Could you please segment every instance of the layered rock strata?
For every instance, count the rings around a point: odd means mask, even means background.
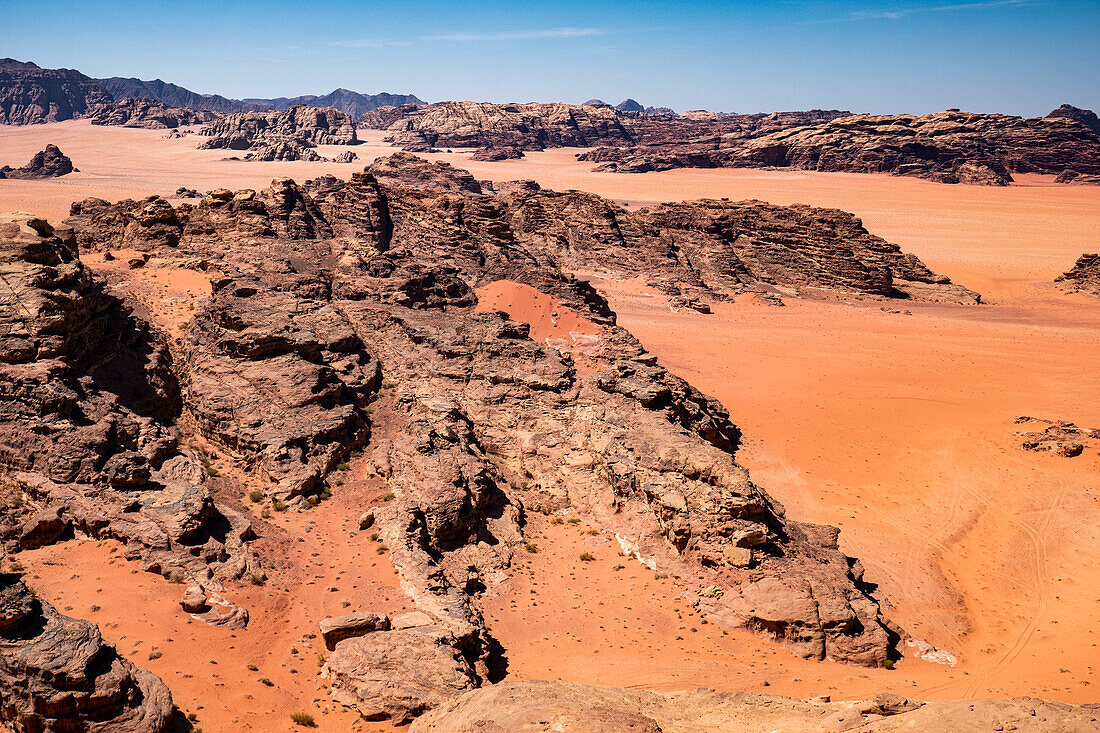
[[[112,104],[101,106],[89,115],[92,125],[109,126],[118,126],[149,129],[173,129],[183,126],[205,123],[218,119],[220,115],[209,111],[199,112],[183,107],[171,107],[145,99],[128,98]]]

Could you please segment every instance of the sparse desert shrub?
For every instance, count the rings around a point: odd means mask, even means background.
[[[331,487],[326,483],[322,488],[319,497],[322,500],[326,500],[332,497],[332,492]]]
[[[385,554],[388,550],[388,546],[381,544],[376,547],[376,553],[380,555]]]
[[[337,463],[335,469],[338,471],[346,471],[350,470],[350,464],[346,461],[342,461]]]
[[[182,576],[178,573],[174,573],[168,578],[168,582],[172,584],[183,584],[184,580]]]
[[[254,503],[258,503],[262,501],[265,497],[264,493],[259,490],[254,490],[249,493],[249,497],[250,501]]]
[[[21,572],[25,569],[22,563],[17,560],[12,560],[9,564],[9,568],[11,572]]]
[[[287,510],[287,506],[284,502],[277,498],[272,500],[272,508],[277,512],[283,512]]]
[[[564,523],[564,521],[561,517],[557,516],[555,516],[550,519],[550,523],[552,524],[559,525]]]
[[[390,492],[385,494],[381,498],[382,502],[387,502],[392,501],[395,497],[395,493]]]
[[[586,562],[594,561],[596,558],[592,553],[588,552],[583,552],[579,557],[580,560]]]
[[[894,669],[895,665],[894,660],[886,659],[881,662],[881,667],[885,669],[890,670]]]
[[[576,517],[570,517],[567,521],[569,524],[574,525],[580,523],[580,519]]]
[[[533,554],[538,553],[539,549],[537,545],[533,543],[526,543],[525,548],[526,552]]]
[[[312,715],[301,712],[296,712],[291,715],[292,720],[297,726],[308,727],[316,727],[316,724]]]
[[[379,533],[377,532],[373,532],[370,536],[369,540],[374,541],[378,541],[380,537]]]
[[[255,586],[260,586],[265,585],[266,579],[263,575],[259,574],[251,574],[249,578],[250,583]]]

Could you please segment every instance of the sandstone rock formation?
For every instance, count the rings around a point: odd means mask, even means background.
[[[677,135],[631,147],[604,147],[583,155],[580,159],[601,163],[600,168],[631,173],[682,167],[787,167],[804,170],[864,172],[880,172],[918,176],[947,183],[977,183],[1001,185],[1011,180],[1011,173],[1059,173],[1067,168],[1090,174],[1100,172],[1100,138],[1079,122],[1062,118],[1028,118],[949,111],[920,117],[908,115],[885,116],[855,115],[809,125],[795,125],[775,130],[735,129],[692,139]]]
[[[550,147],[574,146],[585,147],[597,144],[628,144],[634,139],[624,126],[619,113],[615,109],[557,103],[508,104],[501,105],[471,102],[444,102],[427,106],[407,105],[397,108],[382,108],[359,119],[359,126],[386,129],[390,134],[386,139],[400,147],[417,150],[439,147],[516,148],[523,150],[538,150]]]
[[[205,441],[266,479],[270,498],[303,510],[352,450],[362,450],[371,477],[387,486],[393,498],[370,508],[373,523],[420,612],[370,631],[336,621],[326,671],[338,698],[368,715],[404,719],[495,676],[494,642],[479,609],[479,594],[507,577],[513,553],[524,544],[525,512],[569,509],[619,537],[631,554],[683,581],[700,609],[718,624],[751,628],[807,656],[876,666],[895,654],[897,637],[862,584],[862,568],[838,550],[836,529],[793,522],[734,460],[740,434],[721,405],[662,368],[625,329],[591,286],[564,273],[580,271],[646,278],[673,296],[719,299],[747,290],[789,294],[817,287],[877,297],[895,296],[976,300],[976,294],[950,284],[843,212],[749,202],[702,201],[630,211],[589,193],[544,191],[525,182],[486,188],[465,171],[398,152],[344,181],[326,175],[303,188],[283,178],[262,192],[213,190],[196,204],[173,206],[160,197],[110,204],[93,198],[74,205],[68,222],[81,249],[140,251],[143,267],[202,267],[214,273],[212,297],[198,302],[173,352],[171,374],[178,380],[183,410]],[[497,313],[475,313],[476,288],[504,279],[536,288],[591,325],[585,337],[533,341],[530,327]],[[135,308],[156,307],[135,289]]]
[[[300,105],[283,112],[249,113],[230,114],[203,127],[199,133],[209,138],[199,148],[210,149],[246,150],[284,142],[294,142],[304,147],[312,147],[316,145],[353,145],[358,143],[354,124],[349,116],[332,108],[321,109]]]
[[[119,126],[150,129],[173,129],[182,126],[211,122],[221,116],[211,112],[202,113],[183,107],[169,107],[149,100],[128,98],[118,102],[100,107],[90,114],[92,125],[111,126]]]
[[[161,733],[168,730],[178,715],[168,689],[158,677],[120,657],[113,646],[103,640],[96,626],[88,622],[63,616],[51,605],[35,597],[21,580],[10,574],[0,574],[0,687],[4,692],[0,702],[0,722],[17,731],[83,731],[106,733]]]
[[[884,733],[890,731],[1007,730],[1036,733],[1055,730],[1081,732],[1094,729],[1100,712],[1100,705],[1075,705],[1027,698],[918,702],[892,694],[882,694],[871,700],[851,702],[806,701],[749,693],[723,693],[706,690],[668,693],[595,687],[565,682],[507,682],[465,694],[414,721],[411,733],[482,733],[486,731],[548,733],[555,731],[634,731],[638,733],[714,733],[779,730],[795,733],[837,732],[851,730]]]
[[[21,125],[60,121],[81,117],[99,105],[112,103],[112,97],[99,83],[75,70],[65,69],[43,69],[30,62],[20,62],[10,58],[0,59],[0,124]]]
[[[1024,416],[1015,418],[1015,423],[1033,428],[1038,427],[1042,429],[1037,431],[1019,430],[1016,435],[1023,440],[1019,445],[1023,450],[1052,452],[1063,457],[1076,457],[1082,454],[1087,444],[1100,448],[1100,429],[1079,428],[1073,422],[1048,420]]]
[[[19,169],[14,169],[9,166],[0,167],[0,179],[43,179],[62,176],[74,172],[78,172],[68,157],[62,153],[56,145],[48,144],[44,150],[34,155],[28,163]]]
[[[32,505],[46,508],[22,527],[0,527],[9,551],[53,542],[75,529],[93,537],[115,539],[124,544],[127,559],[141,559],[143,569],[166,576],[177,575],[215,583],[260,570],[244,543],[253,535],[249,521],[212,503],[201,461],[181,448],[168,425],[180,415],[179,388],[165,349],[156,334],[136,318],[79,262],[71,229],[54,227],[27,214],[0,216],[0,268],[7,290],[0,298],[0,380],[5,398],[0,404],[0,468]]]
[[[1100,119],[1092,110],[1082,109],[1068,104],[1064,104],[1059,107],[1048,114],[1047,118],[1066,118],[1080,123],[1098,135],[1100,135]]]
[[[1055,278],[1055,282],[1068,292],[1080,292],[1100,297],[1100,254],[1092,253],[1086,253],[1081,255],[1070,270]]]
[[[1100,174],[1083,174],[1075,170],[1067,169],[1056,176],[1055,181],[1057,183],[1080,185],[1100,185]]]

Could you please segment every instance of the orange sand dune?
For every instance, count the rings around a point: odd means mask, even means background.
[[[569,150],[549,150],[515,161],[476,163],[463,153],[431,155],[493,180],[533,178],[549,188],[590,190],[629,204],[707,197],[808,203],[852,210],[875,232],[923,258],[933,269],[982,292],[991,305],[973,307],[890,303],[912,315],[880,311],[883,302],[844,299],[791,301],[782,309],[739,301],[715,306],[714,315],[669,311],[665,299],[634,282],[597,282],[626,326],[670,368],[723,401],[746,436],[738,458],[795,519],[838,524],[842,549],[861,559],[892,617],[908,631],[958,656],[955,669],[908,657],[893,672],[798,660],[785,649],[744,632],[722,632],[686,608],[676,584],[622,557],[607,536],[535,516],[530,531],[538,553],[521,553],[515,577],[484,600],[489,627],[507,651],[510,676],[669,689],[707,686],[848,698],[888,689],[916,697],[1028,695],[1093,702],[1100,587],[1094,559],[1100,527],[1100,458],[1094,452],[1070,460],[1015,448],[1012,418],[1025,413],[1100,428],[1100,301],[1058,293],[1049,282],[1083,251],[1096,251],[1100,227],[1100,187],[1051,185],[1049,177],[1023,176],[1010,188],[951,186],[888,176],[733,170],[691,170],[639,175],[594,173]],[[259,551],[278,563],[267,586],[226,592],[252,610],[254,624],[236,636],[188,621],[174,606],[181,588],[139,572],[105,544],[77,542],[29,553],[29,583],[64,611],[96,621],[127,656],[163,676],[185,711],[197,713],[208,730],[290,730],[290,711],[315,712],[323,729],[347,730],[352,715],[332,707],[316,673],[316,621],[350,603],[359,609],[394,610],[405,602],[389,565],[351,524],[378,489],[351,477],[335,498],[303,516],[277,515]],[[0,130],[0,163],[20,165],[50,141],[60,146],[83,172],[50,181],[0,181],[0,210],[24,209],[61,219],[71,201],[89,196],[114,199],[192,188],[260,188],[276,177],[348,176],[361,165],[227,162],[222,151],[196,151],[197,137],[166,141],[164,132],[95,127],[80,121]],[[526,286],[500,283],[480,289],[482,305],[530,322],[539,341],[586,332],[586,322]],[[184,309],[203,285],[149,272],[144,283]],[[368,144],[354,148],[364,163],[392,150],[367,130]],[[168,313],[162,325],[170,329],[181,314]],[[272,679],[275,689],[256,684],[258,674]],[[597,555],[589,564],[577,560],[583,550]],[[164,657],[146,659],[155,644]]]

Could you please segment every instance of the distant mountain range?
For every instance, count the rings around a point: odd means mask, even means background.
[[[676,114],[673,109],[666,107],[657,107],[651,106],[645,107],[632,98],[625,99],[613,108],[619,111],[624,112],[642,113],[653,114]],[[599,99],[590,99],[582,104],[586,106],[612,106],[607,103]]]
[[[354,119],[366,112],[384,106],[395,106],[405,104],[425,104],[413,94],[364,94],[341,88],[325,95],[306,95],[295,97],[231,99],[219,95],[199,94],[179,86],[158,79],[145,81],[134,78],[113,77],[96,80],[117,100],[131,98],[151,99],[172,107],[183,107],[198,110],[206,109],[224,113],[248,111],[286,110],[295,105],[302,104],[317,107],[333,107],[348,114]]]
[[[44,69],[33,63],[3,57],[0,61],[0,124],[22,125],[65,120],[84,116],[104,105],[131,98],[151,100],[167,106],[226,113],[248,111],[286,110],[299,104],[315,107],[334,107],[356,119],[366,112],[388,105],[425,104],[412,94],[362,94],[344,89],[338,89],[326,95],[305,95],[299,97],[232,99],[217,95],[196,93],[182,87],[158,79],[147,81],[131,78],[114,77],[105,79],[93,79],[74,69]]]

